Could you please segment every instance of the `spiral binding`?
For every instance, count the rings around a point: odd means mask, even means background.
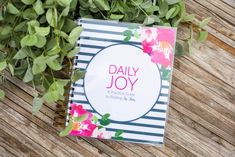
[[[74,89],[75,88],[71,87],[72,82],[71,82],[66,86],[65,87],[65,95],[64,93],[65,100],[63,101],[58,101],[56,107],[54,121],[53,125],[56,127],[65,128],[66,121],[67,122],[69,122],[69,119],[67,118],[68,114],[70,117],[70,112],[69,112],[71,109],[68,104],[71,103],[69,99],[70,97],[74,97],[73,96],[72,92],[73,94]],[[74,66],[77,66],[77,62],[75,62],[78,58],[78,56],[77,56],[72,59],[73,61],[73,65],[71,66],[67,60],[67,65],[65,69],[65,77],[66,75],[69,80],[71,78],[74,68]],[[76,45],[79,47],[80,45],[81,44]],[[82,26],[80,23],[79,26]],[[80,40],[80,39],[81,38],[77,39]]]

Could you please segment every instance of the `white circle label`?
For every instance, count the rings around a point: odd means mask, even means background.
[[[91,106],[95,111],[101,115],[108,113],[111,115],[109,119],[116,121],[130,121],[135,120],[141,117],[150,111],[155,104],[159,96],[161,87],[161,80],[160,73],[159,69],[156,64],[152,63],[149,55],[143,52],[144,51],[140,48],[132,45],[124,44],[110,46],[102,50],[95,56],[93,58],[88,65],[86,74],[84,80],[84,87],[86,96]]]

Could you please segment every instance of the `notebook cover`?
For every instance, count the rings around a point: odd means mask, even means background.
[[[86,72],[84,78],[72,84],[69,98],[67,120],[73,122],[73,128],[69,135],[91,137],[101,139],[108,139],[139,143],[145,143],[159,145],[163,144],[168,105],[170,95],[171,79],[173,67],[174,52],[176,39],[176,29],[169,27],[144,27],[138,24],[89,19],[80,19],[79,23],[84,29],[78,42],[80,49],[75,59],[73,69],[79,69]]]

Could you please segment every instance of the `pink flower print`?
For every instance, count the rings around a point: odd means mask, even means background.
[[[112,137],[111,133],[107,131],[106,130],[105,128],[101,128],[101,129],[96,128],[93,132],[92,137],[93,137],[101,139],[111,139]]]
[[[88,136],[88,137],[92,136],[93,131],[98,127],[94,124],[92,124],[92,115],[93,117],[92,113],[89,112],[84,109],[82,105],[72,104],[71,103],[71,108],[70,113],[72,116],[73,117],[78,117],[83,115],[86,114],[88,115],[88,118],[85,120],[81,122],[74,122],[73,124],[73,128],[70,134],[75,136],[79,135],[77,136]]]
[[[141,33],[141,37],[142,41],[145,41],[149,43],[149,42],[156,41],[158,37],[158,29],[156,28],[144,28],[142,29],[140,35]]]
[[[90,137],[92,136],[93,132],[97,127],[96,125],[91,123],[91,121],[87,120],[86,121],[80,122],[74,122],[73,125],[73,129],[70,134],[76,136],[83,136]]]
[[[164,42],[159,42],[157,46],[157,49],[153,51],[153,53],[151,55],[151,60],[153,63],[157,63],[162,65],[162,66],[166,68],[170,66],[172,66],[173,53],[173,49],[171,45],[167,42],[163,41]]]
[[[74,104],[69,105],[71,106],[70,114],[74,117],[81,116],[85,114],[88,114],[88,119],[86,120],[92,120],[92,115],[93,117],[92,113],[89,112],[82,108],[84,107],[82,105]]]
[[[153,50],[153,46],[155,43],[155,41],[147,42],[146,40],[142,41],[143,51],[144,52],[150,54],[151,54]]]
[[[157,29],[155,28],[143,28],[141,31],[141,35],[143,50],[146,53],[151,54],[153,50],[152,46],[153,47],[156,44],[158,35]]]
[[[157,39],[160,43],[161,41],[165,41],[167,42],[173,47],[175,43],[175,40],[176,30],[172,29],[164,28],[158,28],[157,32],[159,33],[157,33],[158,35]]]

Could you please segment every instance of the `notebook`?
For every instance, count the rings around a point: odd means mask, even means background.
[[[113,21],[88,19],[81,19],[77,22],[84,28],[77,45],[81,48],[74,61],[73,70],[79,69],[86,72],[84,78],[79,80],[71,85],[67,114],[67,121],[66,125],[72,125],[72,130],[69,135],[76,136],[81,136],[102,139],[119,140],[129,142],[162,145],[164,141],[164,136],[170,92],[172,71],[177,30],[175,28],[155,26],[153,27],[145,27],[139,24],[117,22]]]

